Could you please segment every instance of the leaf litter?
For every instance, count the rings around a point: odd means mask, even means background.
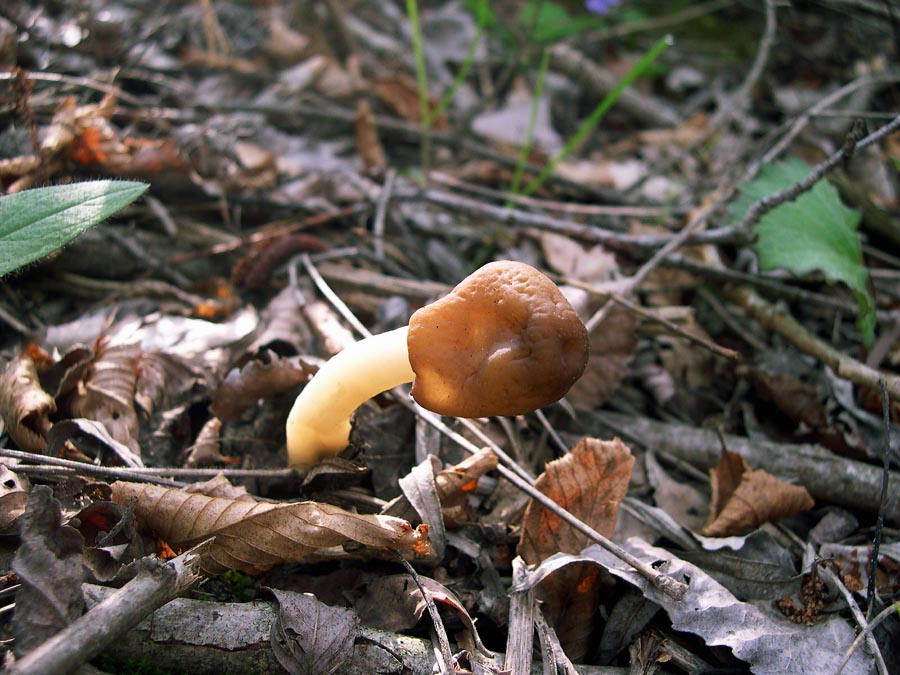
[[[192,600],[175,601],[153,615],[156,635],[134,628],[106,656],[135,643],[162,668],[213,673],[178,647],[192,644],[209,657],[225,644],[231,669],[265,672],[432,672],[502,673],[531,663],[545,672],[696,671],[831,673],[894,672],[900,628],[895,614],[872,629],[870,622],[898,599],[896,429],[882,421],[879,380],[896,400],[897,135],[869,136],[891,120],[890,31],[859,5],[837,13],[827,5],[739,7],[662,8],[636,0],[583,9],[571,3],[492,3],[479,36],[476,3],[443,2],[421,7],[430,108],[457,87],[425,138],[409,19],[396,3],[250,6],[225,0],[173,8],[143,3],[97,5],[76,17],[63,5],[16,0],[0,21],[0,62],[17,66],[0,80],[11,104],[0,112],[0,187],[4,193],[99,176],[146,182],[150,195],[45,259],[2,280],[0,359],[0,637],[18,658],[72,622],[98,589],[82,581],[121,585],[151,554],[178,563],[197,542],[204,581],[189,591],[233,627],[217,637],[189,620]],[[560,405],[508,420],[476,420],[436,430],[397,393],[378,395],[357,411],[349,449],[302,474],[284,467],[284,420],[296,394],[323,361],[355,338],[347,309],[376,333],[395,328],[479,265],[497,259],[522,260],[551,274],[592,331],[588,370]],[[676,44],[617,103],[529,198],[507,192],[521,160],[527,185],[658,37],[657,21],[673,32]],[[530,484],[653,572],[687,584],[678,601],[522,490]],[[881,521],[880,468],[884,452],[892,458]],[[858,132],[841,110],[849,98],[869,129]],[[541,49],[547,49],[545,87],[535,102]],[[393,549],[413,563],[417,579],[402,571]],[[538,642],[510,634],[528,624]],[[806,194],[793,188],[827,172]]]

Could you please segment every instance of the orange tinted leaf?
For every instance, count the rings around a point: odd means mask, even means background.
[[[544,473],[536,480],[535,487],[606,537],[611,536],[615,526],[619,506],[626,493],[634,461],[629,448],[619,440],[603,441],[593,438],[584,438],[565,456],[548,464]],[[599,605],[602,578],[595,565],[573,564],[555,573],[543,582],[537,591],[547,620],[554,628],[568,656],[575,661],[584,657],[591,643],[593,619]],[[589,544],[588,538],[532,500],[526,508],[518,552],[527,563],[535,564],[558,552],[577,554]]]
[[[721,510],[702,531],[708,537],[723,537],[744,534],[762,525],[812,508],[815,503],[806,488],[798,485],[791,485],[762,470],[750,471],[744,468],[736,489],[724,499]],[[721,487],[716,486],[719,480],[718,471],[712,472],[713,482],[713,497],[718,500],[722,496]],[[723,469],[729,481],[733,480],[732,469]],[[731,458],[723,461],[734,462]]]
[[[123,505],[132,497],[137,499],[135,514],[140,522],[170,544],[186,548],[214,536],[214,541],[205,550],[200,564],[209,574],[220,574],[230,569],[255,574],[284,563],[314,561],[343,555],[341,547],[350,544],[356,549],[363,547],[413,552],[427,549],[427,528],[413,529],[406,521],[388,516],[355,514],[328,504],[309,502],[279,504],[210,497],[169,488],[119,481],[112,485],[112,500]]]

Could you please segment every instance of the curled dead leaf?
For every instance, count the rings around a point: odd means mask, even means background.
[[[259,573],[281,564],[316,561],[344,554],[340,547],[386,549],[422,555],[428,550],[427,527],[413,529],[407,521],[387,516],[354,514],[328,504],[312,502],[278,504],[208,497],[175,489],[119,481],[112,485],[112,500],[122,505],[132,498],[137,499],[136,514],[140,522],[169,544],[186,548],[210,538],[215,538],[203,554],[201,565],[209,574],[221,574],[228,570],[237,570],[252,574]]]
[[[51,426],[49,416],[57,411],[54,399],[40,385],[34,361],[29,355],[21,353],[8,363],[0,379],[0,413],[10,436],[22,450],[35,453],[42,453],[46,438]]]
[[[767,522],[773,522],[785,517],[810,509],[815,502],[804,487],[788,484],[762,470],[751,471],[745,460],[736,453],[724,451],[718,467],[710,471],[713,494],[709,521],[702,531],[704,536],[719,537],[745,534]]]

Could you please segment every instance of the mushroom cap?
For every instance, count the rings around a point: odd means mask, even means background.
[[[524,414],[559,400],[583,373],[588,359],[588,333],[578,315],[554,283],[537,269],[523,263],[504,261],[487,264],[466,278],[448,295],[414,313],[411,318],[407,340],[410,364],[416,375],[412,388],[412,396],[423,407],[443,415],[465,417]]]

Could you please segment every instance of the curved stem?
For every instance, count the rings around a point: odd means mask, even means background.
[[[350,418],[357,407],[377,394],[412,380],[415,376],[409,363],[406,341],[408,326],[366,338],[341,351],[324,364],[313,378],[304,388],[293,405],[286,424],[288,462],[290,466],[311,465],[323,455],[335,454],[347,445],[350,431]]]

